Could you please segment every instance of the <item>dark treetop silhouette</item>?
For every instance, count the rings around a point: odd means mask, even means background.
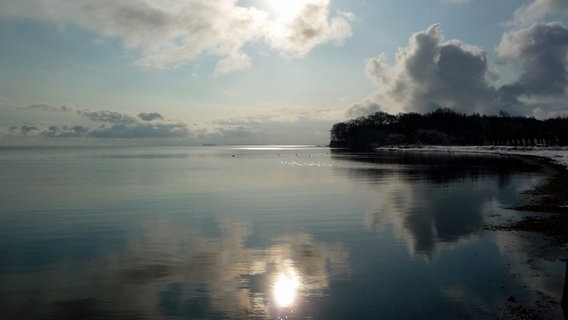
[[[450,109],[442,108],[426,114],[412,113],[402,113],[395,115],[379,112],[347,121],[334,124],[330,132],[330,147],[343,147],[353,149],[366,149],[378,146],[391,145],[501,145],[520,146],[553,145],[564,146],[568,145],[568,117],[560,117],[544,120],[539,120],[531,117],[511,116],[504,112],[500,112],[498,116],[490,116],[477,114],[467,115],[458,113]]]

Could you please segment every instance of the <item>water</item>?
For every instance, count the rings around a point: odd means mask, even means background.
[[[514,304],[534,305],[548,300],[551,317],[561,317],[558,304],[563,290],[564,264],[536,258],[539,237],[520,233],[487,231],[485,225],[520,217],[519,213],[505,209],[525,197],[520,192],[533,186],[544,177],[542,170],[514,159],[431,154],[382,153],[374,156],[332,152],[328,148],[272,147],[5,148],[0,150],[0,307],[3,319],[439,319],[482,319],[505,315]],[[515,303],[506,300],[513,295]]]

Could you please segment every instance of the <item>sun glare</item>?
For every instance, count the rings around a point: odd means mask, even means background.
[[[297,16],[305,5],[313,0],[267,0],[269,6],[274,15],[281,19],[287,20],[291,20]]]
[[[283,307],[289,307],[293,305],[296,298],[297,293],[300,283],[297,275],[289,273],[281,273],[278,277],[274,286],[273,292],[275,300],[278,306]]]

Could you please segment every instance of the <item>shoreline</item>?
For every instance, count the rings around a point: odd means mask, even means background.
[[[477,154],[511,156],[519,156],[526,160],[530,158],[537,161],[548,173],[546,179],[543,183],[523,192],[525,194],[535,196],[529,204],[516,205],[514,209],[525,211],[532,211],[554,213],[566,213],[568,216],[568,190],[564,190],[565,185],[568,180],[568,148],[534,147],[481,146],[425,146],[423,147],[381,147],[374,149],[378,151],[403,152],[438,152],[464,154]]]
[[[568,252],[567,248],[568,240],[568,191],[566,187],[568,182],[568,148],[550,148],[540,147],[534,148],[512,147],[481,147],[441,146],[427,146],[425,147],[399,147],[377,148],[376,151],[424,152],[469,153],[492,155],[515,156],[522,157],[524,161],[535,162],[543,168],[544,180],[530,189],[520,192],[528,196],[528,201],[508,208],[513,210],[532,213],[523,217],[518,221],[486,226],[485,230],[496,232],[511,232],[525,238],[531,239],[530,234],[539,234],[546,241],[536,247],[531,256],[524,262],[532,271],[546,276],[547,272],[537,266],[536,261],[555,261],[566,265],[566,270],[564,274],[564,285],[562,294],[558,301],[545,296],[538,289],[533,290],[543,298],[534,304],[523,304],[517,303],[513,292],[507,300],[503,315],[505,319],[542,319],[549,318],[557,309],[568,320]],[[555,253],[551,256],[551,247]]]
[[[516,222],[499,225],[487,226],[488,230],[513,231],[519,231],[540,233],[550,240],[552,244],[560,247],[568,244],[568,191],[566,187],[568,180],[568,148],[536,147],[481,146],[434,146],[412,147],[402,146],[398,147],[381,147],[374,149],[378,151],[401,152],[438,152],[462,154],[478,154],[512,156],[518,156],[523,158],[527,161],[537,161],[539,165],[543,167],[545,178],[543,182],[521,192],[530,198],[526,202],[513,205],[509,209],[526,212],[538,213],[538,215],[529,215]],[[565,260],[566,257],[560,259]]]
[[[530,147],[496,146],[443,146],[430,145],[426,146],[397,146],[381,147],[375,148],[375,150],[392,151],[424,151],[456,153],[472,153],[485,154],[508,155],[530,156],[544,158],[549,160],[553,163],[564,167],[564,169],[568,170],[568,147]]]
[[[526,202],[513,205],[508,209],[527,212],[533,212],[539,214],[525,217],[519,221],[501,225],[487,226],[489,230],[534,232],[542,234],[550,240],[552,244],[560,247],[568,244],[568,191],[565,186],[568,181],[568,148],[534,147],[481,146],[426,146],[422,147],[384,147],[376,148],[377,151],[422,152],[468,153],[492,155],[517,156],[522,157],[527,161],[538,161],[539,165],[543,167],[545,178],[543,182],[521,192],[531,198]]]

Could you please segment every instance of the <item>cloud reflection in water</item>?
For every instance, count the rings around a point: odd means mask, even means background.
[[[496,201],[512,205],[519,193],[517,186],[517,178],[536,171],[537,167],[512,158],[486,155],[462,155],[422,152],[384,152],[371,155],[347,154],[332,154],[335,159],[346,158],[361,165],[359,167],[335,168],[344,171],[358,181],[365,181],[371,186],[371,190],[367,192],[376,194],[376,209],[366,214],[365,223],[368,228],[382,232],[387,225],[391,225],[396,236],[404,241],[412,255],[421,255],[429,261],[433,260],[441,247],[447,247],[478,238],[482,233],[487,215],[496,212],[503,213],[503,209],[494,207],[491,213],[487,209]]]
[[[72,317],[73,310],[64,307],[63,303],[81,297],[92,303],[92,309],[108,314],[109,318],[135,310],[143,318],[226,318],[230,319],[255,318],[273,318],[291,311],[298,316],[309,309],[304,307],[313,295],[323,294],[328,288],[330,277],[346,272],[347,255],[343,247],[316,242],[308,233],[273,238],[273,245],[258,247],[247,243],[252,229],[250,225],[222,218],[217,224],[219,232],[217,236],[185,223],[169,221],[148,221],[142,226],[143,232],[132,235],[124,251],[112,253],[105,257],[82,264],[61,261],[36,274],[1,275],[0,280],[11,290],[21,287],[28,287],[30,296],[37,296],[36,303],[26,311],[40,316],[48,314],[54,318],[65,319]],[[36,279],[60,279],[68,275],[71,268],[80,276],[62,286],[54,287],[48,282]],[[13,305],[13,311],[22,310],[23,306]],[[107,303],[111,298],[113,303]]]

